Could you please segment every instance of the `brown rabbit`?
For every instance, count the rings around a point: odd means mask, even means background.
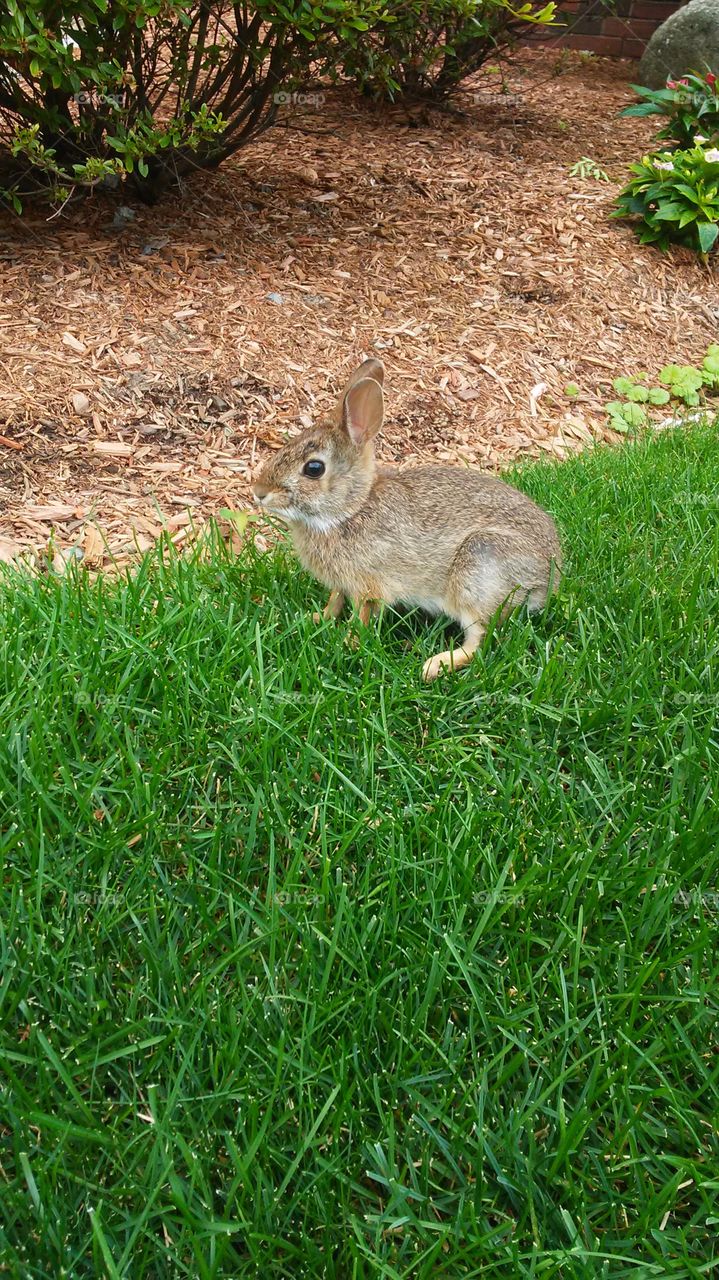
[[[503,617],[525,600],[530,610],[542,609],[559,576],[561,553],[556,527],[550,515],[519,491],[493,477],[469,469],[437,464],[402,469],[376,465],[373,441],[383,422],[383,364],[369,358],[354,372],[340,400],[334,424],[303,431],[266,462],[252,488],[259,505],[288,523],[300,562],[332,591],[323,617],[339,617],[348,596],[356,605],[363,625],[381,602],[419,607],[431,614],[446,614],[465,628],[462,647],[435,655],[424,664],[423,679],[467,665],[484,636],[488,622],[499,609]]]

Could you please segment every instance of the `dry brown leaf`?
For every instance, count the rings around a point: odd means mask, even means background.
[[[105,553],[105,542],[97,526],[90,524],[86,526],[83,538],[82,545],[85,560],[88,565],[92,567],[96,566],[102,563]]]
[[[180,529],[193,523],[193,518],[192,513],[188,511],[181,511],[168,519],[165,526],[170,530]]]
[[[57,503],[45,505],[29,505],[23,508],[23,514],[31,520],[50,522],[67,520],[73,517],[75,509],[74,505]]]
[[[589,444],[594,443],[594,436],[586,423],[574,415],[566,415],[560,426],[563,432],[567,432],[583,442]]]
[[[25,549],[21,543],[4,539],[0,539],[0,562],[7,563],[11,563],[19,557]]]
[[[142,532],[134,531],[132,540],[135,548],[140,554],[148,550],[155,544],[156,538],[152,537],[147,534]]]

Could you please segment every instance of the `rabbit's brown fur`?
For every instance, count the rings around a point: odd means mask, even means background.
[[[365,361],[352,376],[340,400],[335,424],[303,432],[267,461],[253,487],[260,506],[288,521],[300,562],[332,592],[323,616],[338,617],[348,597],[354,601],[364,624],[379,602],[421,607],[431,614],[445,614],[459,622],[465,631],[462,647],[438,654],[424,664],[423,679],[432,679],[444,669],[465,667],[484,636],[488,621],[500,609],[502,618],[523,600],[532,611],[543,607],[560,574],[561,550],[553,518],[525,495],[493,477],[471,470],[437,464],[403,469],[376,466],[373,441],[383,419],[383,365],[375,359]],[[311,460],[325,465],[320,478],[305,476],[302,468]]]

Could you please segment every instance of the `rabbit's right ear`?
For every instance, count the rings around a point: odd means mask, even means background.
[[[373,379],[382,387],[384,383],[384,365],[379,359],[373,357],[366,360],[353,371],[338,400],[334,414],[335,425],[342,426],[344,422],[344,406],[346,398],[351,389],[361,380],[367,378]]]
[[[371,377],[364,377],[349,387],[344,398],[342,408],[342,424],[353,444],[359,447],[367,444],[377,433],[381,427],[384,415],[383,391],[380,383]]]

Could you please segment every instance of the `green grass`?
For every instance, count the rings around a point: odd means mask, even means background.
[[[0,775],[3,881],[0,939],[0,1273],[20,1277],[340,1277],[711,1277],[719,1265],[718,1021],[719,829],[715,793],[719,767],[719,451],[715,431],[705,428],[518,474],[518,482],[556,514],[569,561],[560,596],[536,622],[519,614],[489,640],[469,672],[422,687],[420,662],[445,642],[444,624],[387,613],[358,653],[345,646],[343,627],[310,623],[321,592],[286,555],[162,562],[154,555],[123,582],[13,578],[0,590]]]

